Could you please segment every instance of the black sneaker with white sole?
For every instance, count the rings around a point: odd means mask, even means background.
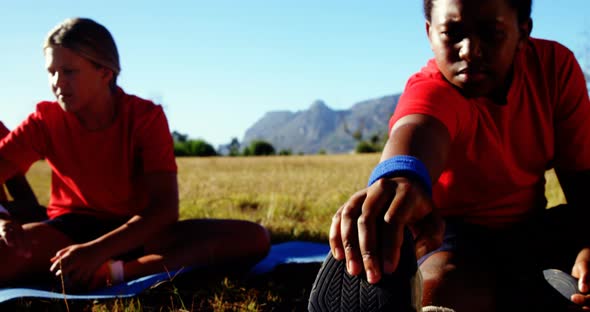
[[[380,281],[375,284],[368,283],[365,274],[353,276],[347,273],[345,261],[338,261],[329,253],[321,267],[312,288],[309,300],[308,310],[315,312],[357,311],[368,312],[388,311],[395,312],[415,312],[420,311],[420,279],[416,261],[412,234],[406,229],[398,267],[394,273],[383,275]]]

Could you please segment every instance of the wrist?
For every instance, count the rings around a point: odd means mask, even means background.
[[[398,155],[385,160],[379,163],[375,168],[370,176],[368,185],[371,185],[378,180],[382,178],[400,177],[404,177],[417,180],[424,188],[424,189],[428,194],[432,194],[432,183],[427,168],[418,158],[407,155]]]

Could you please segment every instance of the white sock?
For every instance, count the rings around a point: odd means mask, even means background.
[[[124,280],[124,262],[121,260],[109,260],[108,263],[109,273],[110,271],[111,282],[114,284],[118,284],[123,282]]]

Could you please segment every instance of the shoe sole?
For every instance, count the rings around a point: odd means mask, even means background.
[[[578,281],[572,276],[560,270],[554,269],[548,269],[543,271],[543,274],[547,282],[563,296],[569,300],[573,294],[579,294],[578,285]]]
[[[391,311],[396,312],[416,312],[420,304],[415,304],[416,298],[414,297],[415,287],[414,283],[417,276],[417,267],[412,244],[403,243],[402,250],[402,260],[396,272],[382,276],[381,280],[375,284],[368,283],[364,274],[353,276],[347,273],[345,262],[334,259],[331,253],[328,254],[319,271],[311,291],[307,310],[314,312],[360,311],[365,312]],[[407,256],[409,251],[411,256]]]

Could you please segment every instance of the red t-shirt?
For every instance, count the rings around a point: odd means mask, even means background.
[[[1,122],[0,123],[0,139],[4,137],[10,132],[8,128]],[[6,201],[8,200],[7,193],[6,193],[4,185],[1,185],[0,188],[0,201]]]
[[[515,58],[513,81],[508,94],[506,105],[499,105],[486,98],[467,99],[445,80],[432,59],[426,67],[410,78],[390,122],[390,127],[403,116],[411,114],[425,114],[440,120],[448,129],[451,139],[451,150],[446,168],[433,186],[433,199],[443,216],[458,216],[469,222],[495,227],[501,226],[525,219],[534,211],[545,207],[544,186],[544,172],[553,167],[571,171],[590,170],[590,103],[584,77],[580,67],[571,51],[556,42],[531,38],[524,49],[519,50]]]
[[[74,115],[63,110],[57,102],[42,102],[37,105],[37,110],[0,142],[0,155],[18,166],[21,172],[26,172],[33,163],[42,158],[46,159],[52,170],[51,195],[47,211],[50,218],[71,212],[89,214],[102,218],[131,216],[142,210],[147,204],[147,196],[145,188],[138,180],[143,174],[159,172],[176,172],[177,169],[173,152],[173,143],[162,107],[135,96],[125,94],[120,88],[117,93],[118,113],[116,119],[108,128],[97,131],[89,131],[83,127]]]

